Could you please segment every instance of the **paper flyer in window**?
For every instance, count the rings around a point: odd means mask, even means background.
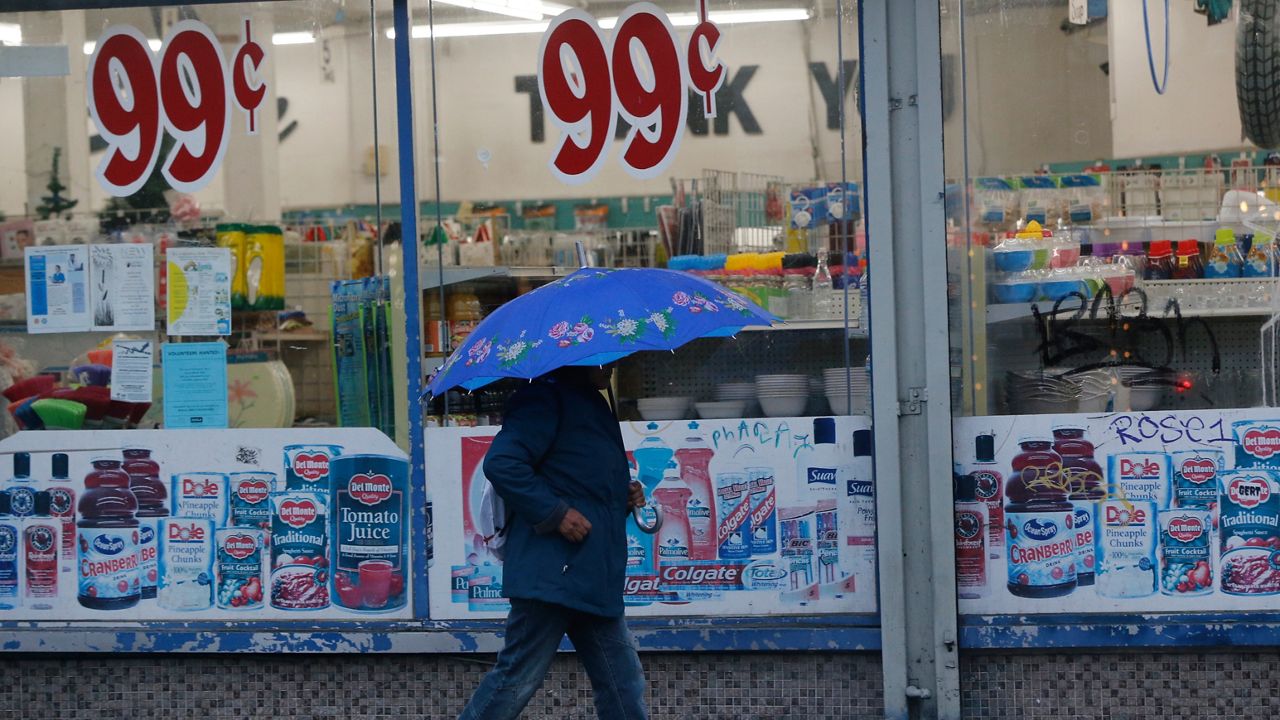
[[[225,336],[231,333],[231,256],[228,248],[172,248],[167,251],[167,333],[172,336]]]
[[[24,272],[27,300],[27,328],[29,333],[39,334],[88,331],[91,326],[87,264],[88,250],[86,245],[63,245],[48,247],[29,247],[24,250]]]
[[[90,268],[92,293],[92,330],[97,331],[117,332],[126,331],[153,331],[155,327],[155,271],[153,261],[154,250],[151,244],[121,244],[95,245],[90,248]]]

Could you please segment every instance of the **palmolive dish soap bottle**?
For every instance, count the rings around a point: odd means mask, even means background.
[[[137,502],[135,495],[129,489],[129,476],[123,471],[119,460],[103,458],[92,461],[93,470],[85,477],[85,490],[78,503],[80,519],[77,523],[78,573],[78,601],[86,608],[102,610],[117,610],[135,606],[141,595],[139,572],[139,525],[135,517]]]
[[[693,494],[686,484],[681,480],[675,463],[670,463],[664,478],[652,494],[662,514],[662,525],[657,535],[656,561],[660,573],[662,567],[683,563],[689,560],[691,537],[691,532],[687,509],[689,501]]]
[[[692,435],[684,439],[684,445],[674,453],[680,468],[680,478],[691,491],[687,512],[690,526],[690,560],[714,560],[717,556],[717,516],[709,465],[715,453],[700,435]],[[696,429],[697,423],[691,423],[691,429]]]

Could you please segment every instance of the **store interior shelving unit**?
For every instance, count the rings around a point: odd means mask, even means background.
[[[844,319],[798,319],[766,327],[747,327],[734,338],[711,338],[694,341],[674,353],[639,353],[621,362],[617,384],[623,415],[635,420],[634,401],[639,398],[672,395],[713,401],[717,383],[750,382],[759,374],[802,373],[821,380],[823,369],[845,365],[846,356],[854,368],[864,366],[869,350],[867,334],[856,314],[847,329]],[[783,251],[785,243],[783,227],[768,224],[765,195],[786,196],[788,188],[779,177],[707,170],[699,180],[672,180],[677,193],[702,203],[702,247],[704,254]],[[439,265],[434,247],[426,245],[418,257],[424,309],[437,305],[442,284],[447,294],[461,290],[478,295],[485,316],[508,300],[576,271],[575,266],[485,266]],[[658,241],[656,230],[631,228],[558,232],[561,247],[568,238],[583,238],[588,248],[600,248],[600,255],[612,258],[614,267],[641,267],[654,265],[653,243]],[[813,252],[834,244],[825,226],[801,234],[800,241]],[[444,362],[444,357],[426,356],[422,368],[427,377]],[[825,402],[814,401],[806,411],[816,414],[829,412]],[[520,236],[558,234],[512,231]],[[508,245],[497,238],[501,257]],[[636,238],[650,238],[639,250]]]
[[[1280,310],[1280,278],[1258,278],[1137,281],[1136,293],[1111,301],[1081,303],[1075,296],[1060,303],[1055,314],[1053,302],[990,304],[986,284],[992,272],[985,249],[974,243],[971,253],[950,253],[956,289],[968,301],[969,317],[951,318],[958,337],[964,338],[953,361],[967,414],[1004,414],[1010,412],[1003,396],[1003,380],[1007,372],[1044,370],[1046,356],[1058,370],[1107,360],[1091,354],[1071,355],[1071,333],[1116,347],[1118,362],[1167,357],[1169,346],[1157,326],[1164,325],[1173,341],[1170,367],[1193,383],[1193,393],[1165,392],[1158,409],[1261,406],[1265,397],[1275,398],[1274,387],[1264,396],[1263,376],[1275,378],[1274,368],[1264,375],[1261,365],[1276,362],[1275,356],[1261,353],[1261,330]],[[1153,239],[1184,240],[1190,227],[1202,240],[1222,225],[1215,219],[1226,191],[1236,189],[1259,193],[1271,202],[1280,202],[1280,167],[1239,168],[1119,172],[1101,175],[1107,193],[1106,210],[1109,216],[1148,217],[1173,224],[1182,235],[1161,235],[1161,224],[1152,223]],[[949,242],[964,242],[957,232]],[[1140,296],[1147,298],[1144,314]]]

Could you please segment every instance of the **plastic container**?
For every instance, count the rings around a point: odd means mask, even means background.
[[[1174,266],[1172,242],[1168,240],[1156,240],[1151,242],[1149,247],[1143,275],[1145,280],[1167,280],[1172,279]]]
[[[1275,236],[1264,233],[1256,233],[1248,252],[1245,256],[1242,271],[1243,277],[1271,277],[1275,275],[1276,261]]]
[[[1062,480],[1062,457],[1053,449],[1053,441],[1047,438],[1027,437],[1018,441],[1021,451],[1012,461],[1012,474],[1006,479],[1005,496],[1015,503],[1064,501],[1068,495]]]
[[[996,303],[1024,303],[1034,301],[1039,293],[1039,281],[1035,278],[1022,273],[1007,276],[991,284],[992,299]]]
[[[449,326],[450,347],[455,349],[462,346],[483,317],[482,308],[479,298],[473,293],[459,290],[448,297],[447,315]]]
[[[1204,271],[1204,278],[1212,279],[1236,278],[1241,276],[1243,268],[1243,259],[1236,243],[1236,237],[1234,231],[1224,228],[1217,232],[1214,245],[1208,256]]]
[[[1204,278],[1204,264],[1201,255],[1201,249],[1199,241],[1194,238],[1178,241],[1171,273],[1172,279],[1183,280],[1192,280]]]

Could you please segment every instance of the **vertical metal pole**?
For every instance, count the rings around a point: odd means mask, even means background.
[[[415,617],[426,618],[429,612],[428,587],[426,569],[427,547],[425,512],[426,499],[424,443],[421,406],[422,380],[421,295],[418,258],[417,201],[415,178],[415,154],[410,42],[411,34],[408,0],[394,0],[393,8],[399,176],[405,306],[406,346],[408,365],[407,394],[411,467],[412,505],[414,510],[413,541],[414,554],[413,591]]]
[[[945,250],[945,193],[943,167],[940,61],[940,16],[938,0],[864,0],[861,7],[862,63],[864,78],[864,153],[871,277],[872,354],[882,646],[886,718],[959,718],[959,705],[951,473],[950,399]]]

